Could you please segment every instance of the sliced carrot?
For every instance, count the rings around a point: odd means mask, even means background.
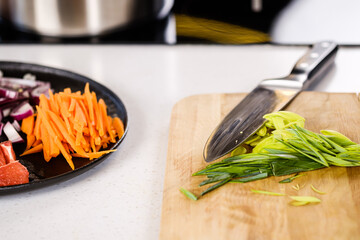
[[[41,132],[42,141],[43,145],[43,153],[45,161],[49,162],[51,158],[50,153],[50,149],[51,143],[50,141],[51,139],[48,133],[48,131],[45,125],[46,124],[44,124],[40,126]]]
[[[88,153],[89,158],[92,159],[100,157],[105,154],[109,154],[108,153],[116,151],[116,149],[112,149],[114,150],[109,150],[101,151],[93,153]]]
[[[76,146],[74,137],[68,134],[64,125],[63,124],[61,119],[55,114],[49,111],[48,113],[50,117],[63,134],[63,135],[66,140],[74,150],[81,154],[86,155],[84,151],[81,147]]]
[[[21,131],[28,135],[33,134],[34,126],[34,115],[32,115],[22,120],[21,129]]]
[[[120,118],[116,117],[115,116],[112,120],[112,124],[114,127],[117,133],[118,138],[121,138],[124,133],[124,127],[123,123]]]
[[[44,145],[40,144],[36,146],[23,152],[20,156],[22,156],[35,153],[41,152],[43,150],[43,146]]]
[[[40,105],[42,109],[50,109],[49,102],[45,95],[44,94],[40,94],[39,98],[40,100],[39,106]]]
[[[56,134],[57,137],[58,135],[59,140],[62,141],[64,140],[63,134],[61,132],[53,121],[50,121],[50,124]]]
[[[29,154],[33,152],[42,151],[44,155],[44,159],[48,161],[61,153],[73,170],[75,167],[72,158],[73,156],[89,158],[91,160],[115,150],[109,150],[101,151],[101,148],[107,148],[110,143],[116,142],[116,137],[121,138],[124,133],[124,125],[120,118],[112,118],[107,115],[107,107],[103,99],[97,100],[96,92],[91,92],[88,82],[85,86],[83,95],[80,91],[72,92],[69,87],[58,93],[53,93],[49,90],[49,99],[44,95],[40,96],[40,105],[36,107],[37,113],[23,121],[21,128],[27,135],[27,146],[24,154]]]
[[[27,137],[27,143],[26,150],[30,149],[33,144],[34,143],[36,139],[34,134],[28,134]]]
[[[54,113],[59,114],[59,106],[55,100],[54,96],[51,90],[49,89],[48,93],[49,93],[50,100],[49,103],[51,111],[56,112]]]
[[[38,146],[38,145],[42,144],[42,143],[41,139],[39,139],[35,140],[35,141],[32,145],[32,147]],[[35,136],[35,138],[36,138],[36,137]]]
[[[92,100],[92,96],[90,92],[89,85],[89,83],[86,83],[84,91],[84,93],[88,107],[89,114],[90,120],[91,125],[95,125],[94,112]]]
[[[111,130],[108,119],[106,105],[103,99],[100,99],[99,101],[99,105],[100,111],[102,115],[102,119],[104,124],[104,130],[108,132],[109,135],[111,140],[113,140],[115,139],[111,132],[109,131]]]
[[[71,98],[69,109],[70,112],[73,112],[75,110],[75,106],[76,100],[75,98]]]
[[[97,101],[96,93],[95,92],[91,92],[92,98],[92,100],[94,111],[95,126],[96,130],[99,130],[100,121],[101,115],[99,111],[99,107]]]
[[[41,117],[39,116],[37,116],[34,128],[34,134],[37,140],[40,140],[41,139],[40,132],[40,126],[42,123]]]

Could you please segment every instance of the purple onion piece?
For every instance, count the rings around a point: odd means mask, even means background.
[[[32,99],[35,103],[37,106],[39,103],[39,98],[41,94],[43,94],[47,97],[49,97],[49,93],[48,92],[50,88],[50,83],[46,84],[44,84],[37,87],[33,89],[33,90],[30,94],[32,98]]]
[[[21,131],[21,127],[17,120],[15,120],[10,124],[12,124],[16,131],[20,132]]]
[[[0,135],[2,135],[4,124],[5,123],[0,123]]]
[[[0,97],[6,98],[15,99],[17,98],[19,93],[16,91],[0,87]]]
[[[27,102],[22,102],[22,103],[11,111],[10,116],[15,120],[19,121],[29,116],[33,115],[34,111],[31,105]]]
[[[42,85],[43,83],[44,82],[31,80],[26,79],[12,78],[6,78],[2,77],[4,78],[0,78],[0,86],[6,88],[16,89],[29,88],[29,87],[33,88],[39,85]]]
[[[24,142],[24,141],[16,130],[10,122],[7,122],[3,128],[3,130],[8,139],[13,143],[17,143]]]

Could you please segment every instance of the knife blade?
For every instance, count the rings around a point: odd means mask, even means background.
[[[263,118],[265,114],[278,111],[284,108],[302,91],[306,89],[313,83],[322,77],[333,64],[338,48],[337,44],[333,42],[325,41],[323,42],[315,43],[297,62],[288,76],[280,78],[268,79],[261,81],[259,85],[242,100],[222,121],[213,131],[207,141],[204,148],[203,155],[206,162],[210,162],[219,158],[225,155],[233,150],[245,141],[249,137],[262,127],[265,122]]]

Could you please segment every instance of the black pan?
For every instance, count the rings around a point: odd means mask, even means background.
[[[95,92],[98,98],[102,98],[108,106],[108,115],[113,117],[118,116],[123,121],[125,129],[124,136],[115,143],[109,146],[106,150],[117,148],[124,138],[128,129],[128,121],[127,112],[123,103],[116,94],[104,86],[84,76],[68,71],[39,65],[15,62],[4,62],[0,61],[0,69],[5,77],[14,77],[21,78],[28,73],[35,75],[37,80],[50,82],[52,89],[56,92],[61,91],[65,88],[69,87],[73,91],[83,91],[86,82],[90,83],[90,90]],[[29,190],[49,185],[70,179],[81,174],[102,162],[109,156],[109,153],[91,161],[83,158],[73,158],[75,170],[71,170],[65,159],[61,156],[54,158],[49,162],[44,161],[42,153],[38,153],[20,157],[19,155],[24,151],[26,144],[14,144],[14,149],[18,159],[22,164],[26,166],[30,174],[30,183],[4,187],[0,187],[0,194],[5,194]]]

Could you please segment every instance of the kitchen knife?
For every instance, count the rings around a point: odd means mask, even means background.
[[[261,81],[259,85],[242,100],[223,120],[214,130],[206,142],[203,153],[206,162],[210,162],[223,156],[233,150],[259,129],[264,124],[265,120],[263,117],[265,114],[278,111],[284,108],[298,93],[307,88],[312,83],[323,76],[332,64],[336,55],[338,47],[335,43],[326,41],[314,44],[304,56],[298,60],[290,74],[288,76],[281,78],[268,79]]]

